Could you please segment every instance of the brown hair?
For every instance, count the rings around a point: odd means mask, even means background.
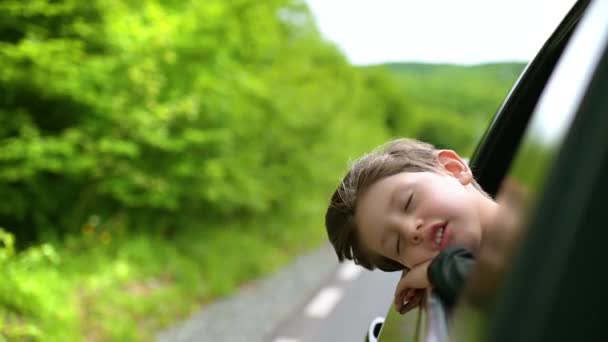
[[[391,259],[366,251],[358,237],[355,219],[355,211],[358,197],[372,185],[379,180],[403,172],[420,172],[429,171],[439,173],[444,172],[436,158],[436,148],[431,144],[412,139],[401,138],[393,140],[379,147],[352,163],[348,171],[332,196],[325,217],[325,224],[329,239],[335,250],[340,262],[348,259],[372,271],[376,267],[384,271],[395,271],[404,269],[403,265]],[[485,194],[479,185],[473,179],[473,185],[480,191]]]

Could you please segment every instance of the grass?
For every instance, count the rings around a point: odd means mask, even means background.
[[[43,244],[15,254],[9,241],[4,241],[0,262],[3,281],[0,285],[0,339],[38,341],[99,341],[152,340],[159,330],[193,313],[215,298],[232,293],[249,280],[269,273],[284,265],[294,256],[319,244],[324,239],[324,232],[319,223],[311,220],[282,221],[276,219],[265,222],[234,223],[220,227],[202,227],[177,234],[168,239],[159,236],[122,232],[99,232],[93,227],[84,228],[82,235],[74,236],[57,245]]]

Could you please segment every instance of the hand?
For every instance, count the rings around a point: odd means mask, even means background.
[[[431,286],[427,275],[427,271],[432,259],[431,259],[412,268],[411,270],[402,272],[402,276],[396,287],[394,303],[396,309],[400,314],[404,314],[414,308],[420,305],[425,294],[425,290]]]

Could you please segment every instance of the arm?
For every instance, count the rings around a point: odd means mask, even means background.
[[[421,303],[426,288],[432,287],[434,291],[446,305],[451,306],[455,301],[461,290],[468,275],[475,264],[473,254],[465,248],[457,247],[449,247],[444,250],[435,258],[417,266],[408,271],[403,273],[402,277],[397,285],[395,293],[395,307],[397,311],[403,314],[416,307]]]
[[[458,296],[463,288],[466,279],[475,264],[473,254],[468,250],[461,247],[448,247],[439,254],[430,264],[428,270],[428,278],[433,287],[434,292],[438,295],[445,304],[449,306],[453,305]]]

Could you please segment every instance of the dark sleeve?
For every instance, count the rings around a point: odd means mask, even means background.
[[[428,274],[429,280],[433,287],[433,291],[438,295],[445,304],[449,306],[453,305],[464,285],[466,279],[475,262],[473,255],[469,250],[461,247],[448,247],[439,254],[431,263],[428,269]]]

